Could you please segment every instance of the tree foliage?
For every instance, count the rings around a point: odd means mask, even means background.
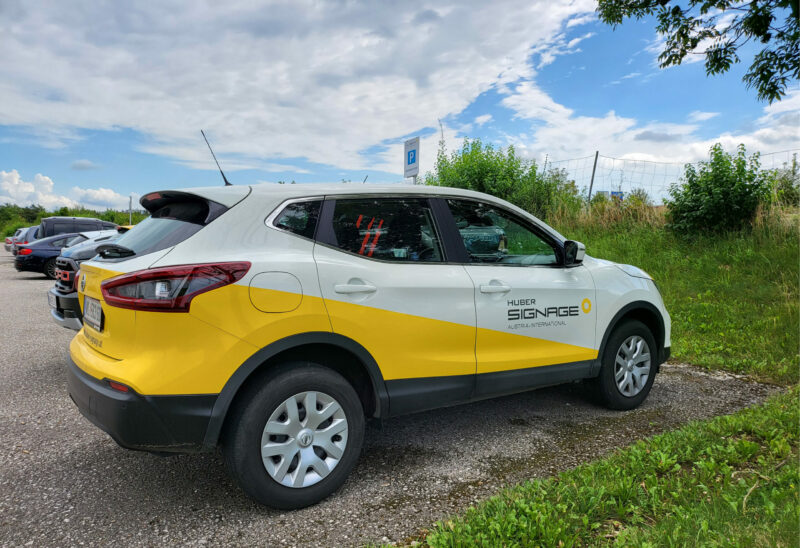
[[[426,174],[424,183],[430,185],[462,188],[486,193],[506,200],[542,218],[560,208],[580,208],[581,198],[574,181],[570,181],[562,170],[541,170],[536,162],[519,157],[512,145],[504,149],[485,144],[479,139],[465,139],[461,149],[448,155],[443,145],[440,146],[434,171]]]
[[[638,19],[655,15],[658,22],[656,29],[665,39],[663,52],[658,56],[661,68],[680,64],[689,55],[705,55],[705,66],[708,76],[727,72],[732,65],[741,61],[739,54],[740,48],[749,42],[758,42],[761,46],[743,79],[748,88],[756,88],[759,99],[771,102],[783,98],[790,81],[800,79],[800,23],[798,19],[798,0],[755,0],[748,2],[729,0],[689,0],[680,4],[671,0],[599,0],[598,9],[600,20],[615,27],[629,17]]]
[[[128,211],[119,211],[111,210],[99,211],[83,208],[75,209],[64,207],[48,212],[41,205],[21,206],[10,204],[0,205],[0,237],[10,236],[19,228],[38,225],[43,217],[54,216],[68,216],[96,218],[122,225],[128,224],[129,218]],[[148,216],[147,211],[134,210],[132,216],[134,225]]]
[[[758,152],[747,158],[744,145],[740,145],[735,155],[726,153],[719,143],[710,149],[710,159],[696,165],[686,164],[684,177],[681,182],[670,187],[670,198],[667,202],[670,226],[681,233],[717,232],[739,229],[750,225],[760,206],[769,204],[774,182],[772,172],[760,169]]]

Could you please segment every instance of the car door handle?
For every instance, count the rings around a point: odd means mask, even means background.
[[[367,284],[336,284],[334,287],[334,292],[342,294],[372,293],[377,290],[377,287]]]
[[[505,293],[511,291],[512,288],[510,286],[503,284],[481,284],[480,289],[481,293],[493,294],[494,293]]]

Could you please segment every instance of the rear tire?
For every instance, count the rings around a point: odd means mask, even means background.
[[[594,394],[605,407],[617,410],[628,410],[636,408],[645,400],[651,389],[657,369],[657,349],[654,337],[646,325],[636,320],[626,320],[614,329],[607,342],[602,358],[602,365],[598,377],[592,379],[590,385]]]
[[[290,362],[266,375],[243,395],[230,417],[223,446],[223,454],[229,473],[249,497],[261,504],[283,510],[302,508],[319,502],[340,488],[350,473],[360,455],[364,434],[364,412],[357,393],[341,375],[320,365],[308,362]]]
[[[50,279],[55,279],[56,275],[56,258],[51,258],[45,262],[43,273]]]

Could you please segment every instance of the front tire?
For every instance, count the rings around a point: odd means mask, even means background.
[[[341,487],[357,461],[362,447],[364,434],[364,413],[358,396],[352,386],[339,374],[320,365],[307,362],[293,362],[285,364],[262,378],[258,384],[246,392],[231,418],[223,448],[224,457],[229,472],[246,494],[260,504],[285,510],[305,507],[321,501]]]
[[[652,386],[657,368],[657,349],[654,337],[646,325],[636,320],[627,320],[615,328],[608,340],[603,354],[600,373],[592,382],[593,391],[603,405],[611,409],[620,410],[629,410],[638,407],[646,398]]]

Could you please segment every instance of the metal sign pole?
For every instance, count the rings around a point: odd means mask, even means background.
[[[590,202],[595,175],[599,153],[599,151],[596,151],[594,161],[590,184],[587,201]]]

